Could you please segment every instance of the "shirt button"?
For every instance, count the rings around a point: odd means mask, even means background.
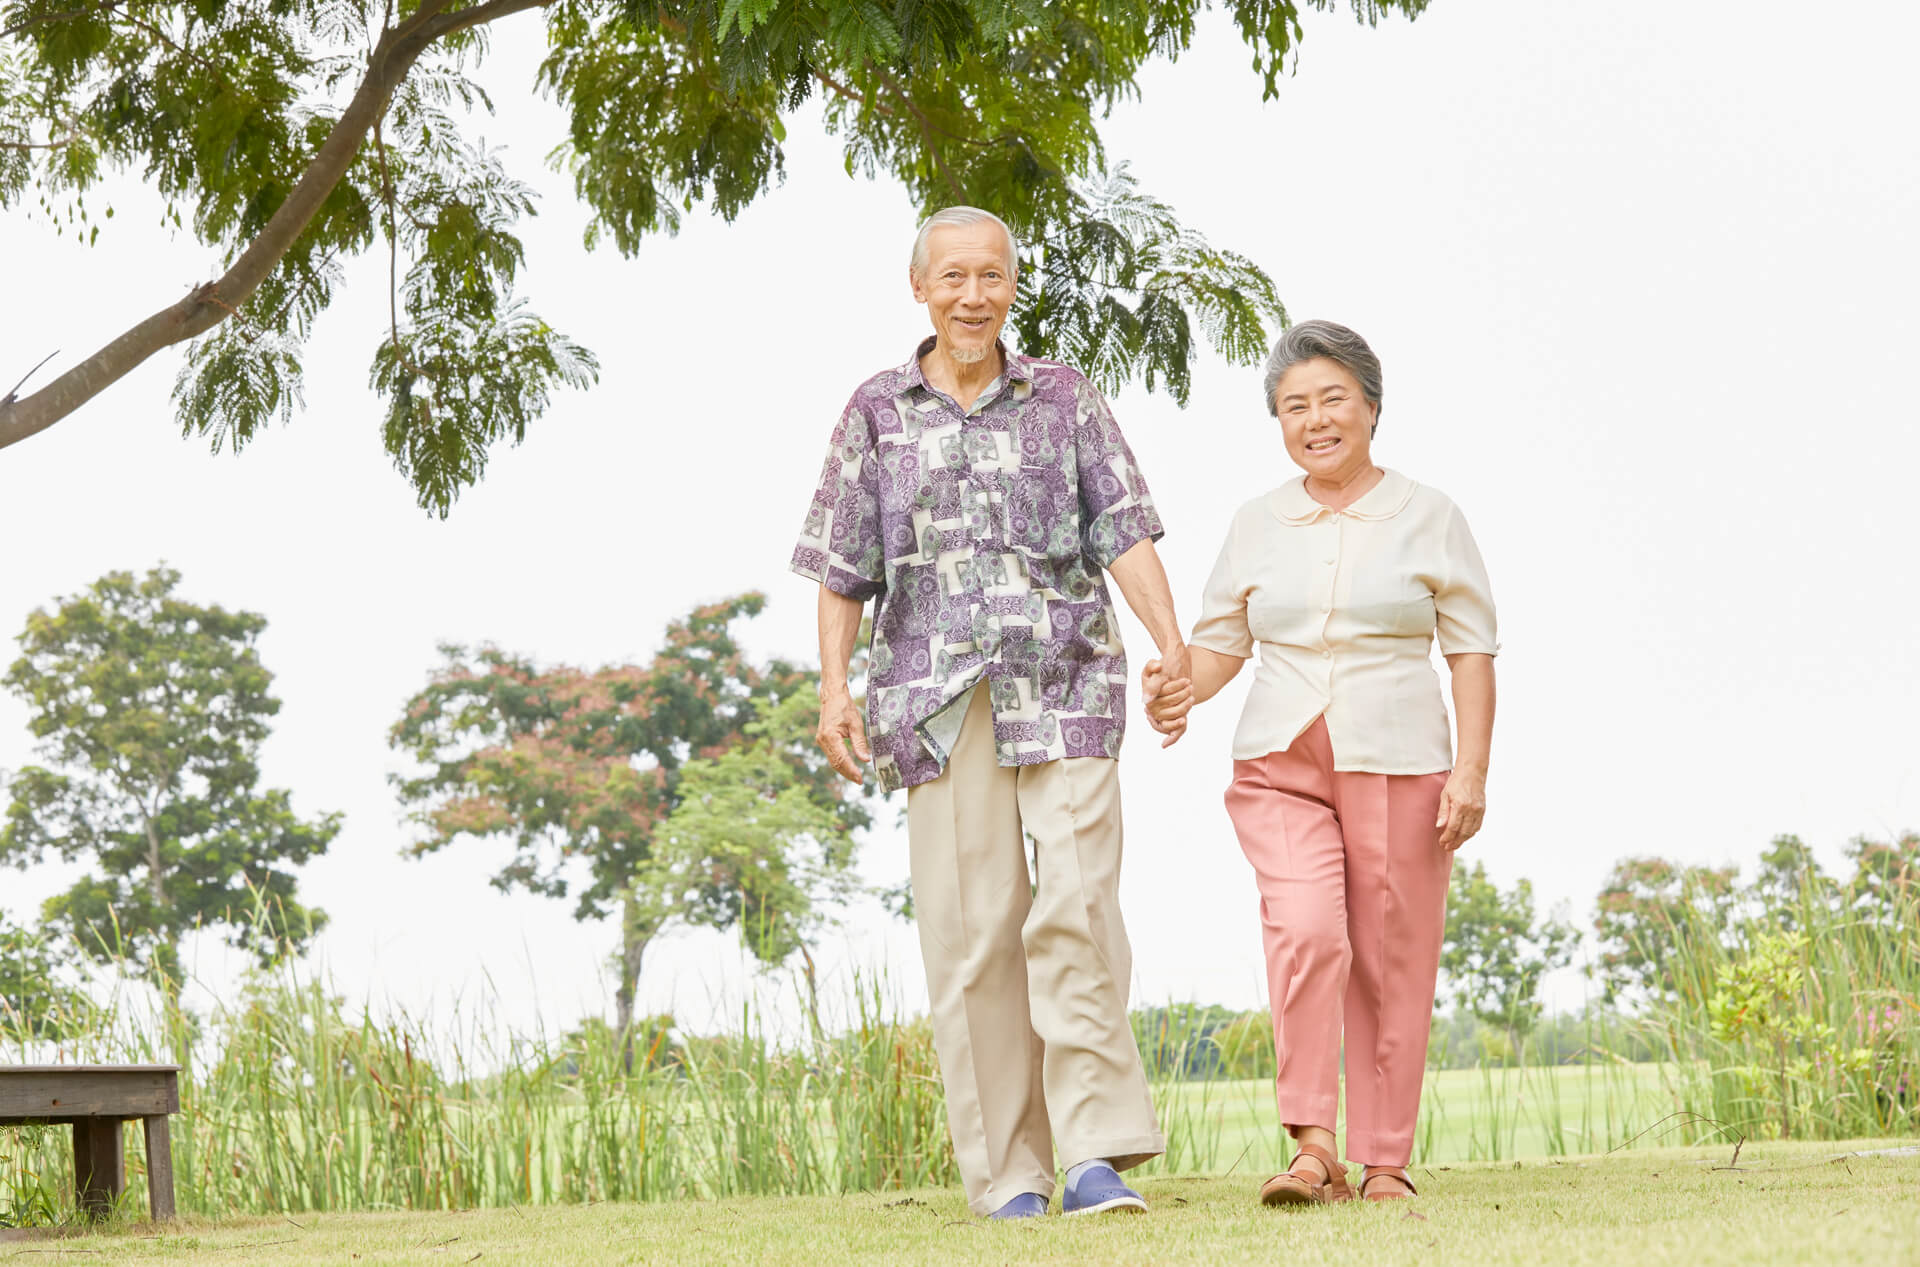
[[[1329,648],[1322,652],[1323,659],[1330,659],[1332,654]]]

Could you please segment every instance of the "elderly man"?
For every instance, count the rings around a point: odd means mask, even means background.
[[[1101,394],[1065,364],[1009,354],[998,339],[1016,292],[1016,248],[1006,225],[988,212],[955,206],[928,218],[915,241],[908,278],[935,331],[905,364],[872,377],[855,392],[838,425],[791,566],[818,583],[822,674],[819,743],[841,775],[858,782],[868,760],[882,789],[907,788],[912,885],[955,1151],[971,1209],[1000,1219],[1044,1214],[1055,1185],[1055,1147],[1068,1171],[1062,1206],[1068,1214],[1146,1207],[1116,1173],[1165,1151],[1126,1010],[1132,958],[1116,897],[1123,839],[1117,763],[1125,721],[1126,661],[1103,567],[1156,641],[1168,676],[1185,677],[1187,654],[1154,542],[1163,531],[1142,476]],[[870,740],[848,690],[847,671],[865,601],[876,601],[868,680]],[[1036,874],[1029,874],[1024,835],[1034,838]]]

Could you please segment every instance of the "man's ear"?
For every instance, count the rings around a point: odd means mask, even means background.
[[[918,273],[910,266],[908,271],[910,289],[916,302],[925,303],[928,299]]]

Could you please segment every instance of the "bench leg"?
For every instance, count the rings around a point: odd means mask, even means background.
[[[143,1118],[151,1218],[157,1221],[175,1218],[173,1165],[171,1155],[169,1119],[165,1114]]]
[[[120,1120],[107,1118],[87,1118],[73,1123],[76,1190],[77,1203],[84,1214],[94,1218],[104,1217],[124,1190],[123,1134]]]

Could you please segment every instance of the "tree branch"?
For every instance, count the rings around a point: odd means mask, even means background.
[[[56,351],[49,354],[29,370],[0,401],[0,405],[10,403],[16,399],[19,388],[25,384],[32,376],[58,353],[57,348]]]
[[[835,94],[890,117],[895,113],[883,103],[873,102],[852,88],[838,82],[816,67],[809,67],[813,77]]]
[[[6,39],[37,26],[87,16],[113,7],[120,0],[101,0],[101,2],[90,6],[27,18],[13,25],[0,30],[0,39]]]
[[[525,10],[548,7],[557,0],[490,0],[490,2],[443,14],[434,21],[429,39],[437,39],[445,35],[474,28]]]
[[[265,226],[223,275],[151,315],[29,397],[0,403],[0,450],[38,433],[71,414],[158,351],[206,332],[236,310],[259,286],[302,234],[344,175],[394,92],[432,42],[451,32],[470,29],[526,9],[545,7],[555,0],[495,0],[447,13],[448,0],[425,0],[419,9],[382,35],[370,57],[368,71],[347,106],[296,185]]]
[[[397,315],[397,265],[398,235],[395,190],[390,173],[382,131],[384,116],[374,122],[373,137],[380,168],[382,195],[388,215],[390,337],[396,358],[411,372],[418,376],[419,371],[407,356],[398,334]]]

